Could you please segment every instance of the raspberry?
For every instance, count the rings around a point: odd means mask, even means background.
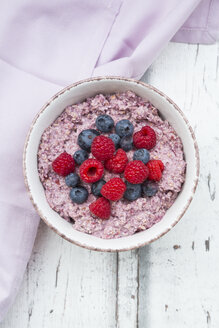
[[[126,185],[121,178],[116,177],[111,179],[105,184],[104,184],[101,190],[101,194],[106,198],[112,201],[116,201],[122,198],[124,193],[126,189]]]
[[[75,168],[75,162],[71,155],[66,152],[62,152],[52,163],[52,167],[54,171],[58,174],[62,176],[66,176],[71,173],[74,172]]]
[[[101,197],[89,205],[90,212],[96,216],[97,217],[104,220],[109,218],[110,216],[111,211],[110,206],[110,201],[103,197]]]
[[[109,138],[105,136],[101,135],[96,137],[95,137],[92,143],[91,147],[91,151],[94,157],[96,157],[98,160],[103,161],[110,159],[113,155],[115,151],[115,145],[113,141]]]
[[[164,164],[159,160],[151,160],[145,165],[148,167],[149,171],[148,179],[151,180],[158,181],[160,180],[162,176],[162,172],[164,169]]]
[[[128,160],[127,156],[125,151],[121,149],[119,149],[113,157],[105,162],[105,168],[111,172],[115,173],[119,173],[117,174],[124,172],[126,164],[127,164]]]
[[[125,169],[124,176],[127,181],[133,184],[140,184],[144,182],[147,178],[149,173],[147,166],[145,166],[143,162],[138,160],[135,160],[128,163]]]
[[[79,172],[80,172],[80,176],[83,181],[88,183],[92,183],[96,182],[101,179],[102,176],[104,171],[104,168],[101,162],[95,159],[88,159],[84,161],[80,167]]]
[[[152,149],[156,144],[156,135],[154,130],[149,126],[144,126],[140,131],[136,132],[133,136],[133,141],[134,145],[137,149],[144,148],[148,150]]]
[[[157,160],[158,163],[160,167],[161,171],[162,173],[164,169],[164,165],[162,161],[161,160]]]

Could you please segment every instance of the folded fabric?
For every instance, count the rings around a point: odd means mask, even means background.
[[[22,171],[22,152],[26,134],[33,118],[47,99],[63,87],[75,81],[92,76],[103,75],[120,75],[131,77],[140,78],[169,40],[180,41],[213,43],[218,37],[218,26],[217,15],[219,11],[219,0],[212,1],[188,0],[181,1],[175,0],[122,0],[55,0],[51,2],[40,0],[9,0],[0,2],[1,19],[0,24],[0,76],[1,86],[0,90],[1,126],[0,130],[1,146],[0,155],[1,159],[0,174],[1,183],[0,196],[1,219],[0,224],[0,322],[14,300],[23,276],[32,248],[38,225],[39,219],[31,205],[24,187]],[[198,4],[197,10],[190,16]]]
[[[172,40],[178,42],[197,43],[210,44],[215,43],[215,41],[219,40],[219,0],[202,0],[194,12],[191,14],[189,18],[175,35]]]

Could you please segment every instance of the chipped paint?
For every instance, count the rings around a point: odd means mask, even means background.
[[[60,255],[59,259],[56,269],[55,285],[55,289],[57,287],[58,281],[58,277],[60,265],[61,257]]]
[[[207,315],[206,318],[207,324],[210,324],[211,321],[211,317],[209,311],[207,311]]]
[[[206,252],[210,251],[210,238],[209,236],[207,240],[205,240],[205,248]]]
[[[214,183],[212,187],[211,182],[211,175],[209,172],[207,179],[207,183],[210,196],[211,200],[213,201],[215,200],[216,190],[215,184]]]

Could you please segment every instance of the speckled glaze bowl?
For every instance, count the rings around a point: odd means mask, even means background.
[[[140,247],[150,243],[159,238],[169,231],[183,216],[191,202],[198,182],[199,168],[199,158],[198,149],[194,134],[187,120],[182,112],[175,103],[164,94],[155,88],[142,82],[130,79],[115,77],[99,77],[85,80],[75,83],[62,90],[46,103],[34,120],[28,133],[24,149],[23,160],[23,169],[26,186],[32,202],[37,212],[47,225],[62,237],[71,242],[78,245],[89,249],[101,251],[124,251]],[[71,224],[66,221],[48,205],[45,195],[44,190],[39,178],[37,164],[37,153],[41,137],[45,129],[59,116],[66,106],[83,101],[85,98],[93,96],[99,93],[111,93],[127,91],[131,90],[141,97],[150,101],[159,111],[162,117],[168,120],[182,140],[187,165],[185,182],[180,193],[172,206],[167,211],[162,220],[147,230],[137,233],[133,235],[116,239],[102,239],[73,229]]]

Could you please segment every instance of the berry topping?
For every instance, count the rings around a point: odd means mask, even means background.
[[[141,148],[143,149],[139,149],[135,151],[133,156],[133,160],[139,160],[143,162],[145,165],[150,159],[150,154],[147,149]]]
[[[80,179],[77,173],[71,173],[65,177],[65,182],[68,187],[74,187],[78,185],[80,181]]]
[[[148,168],[144,165],[142,161],[135,160],[128,163],[125,169],[124,176],[127,181],[133,184],[138,184],[142,183],[147,179],[149,172]]]
[[[102,179],[92,184],[91,188],[91,192],[96,196],[101,196],[101,190],[102,186],[106,183],[106,181]]]
[[[75,161],[78,165],[80,165],[87,159],[88,159],[89,156],[88,152],[82,149],[81,150],[77,150],[74,154],[73,157]]]
[[[126,189],[126,185],[121,178],[116,177],[111,179],[105,184],[104,185],[101,190],[101,194],[106,198],[112,201],[116,201],[122,198],[124,193]]]
[[[142,188],[143,194],[144,196],[151,197],[153,196],[157,193],[158,189],[158,185],[154,182],[150,181],[146,181],[142,184]]]
[[[164,169],[165,168],[163,162],[161,160],[157,160],[158,163],[160,167],[161,171],[162,173]]]
[[[124,172],[127,162],[128,164],[128,159],[125,151],[119,148],[115,155],[110,159],[106,161],[105,162],[105,168],[111,172],[120,174]]]
[[[86,188],[79,186],[81,187],[75,187],[71,189],[70,193],[70,197],[72,201],[73,202],[78,204],[82,204],[83,203],[87,200],[88,196],[88,192]]]
[[[148,150],[152,149],[155,146],[156,142],[156,135],[154,130],[149,126],[144,126],[141,130],[137,132],[133,135],[133,139],[134,145],[137,149],[144,148]]]
[[[127,136],[131,136],[133,134],[134,128],[133,124],[128,120],[127,119],[123,119],[123,120],[118,121],[115,127],[116,134],[117,134],[121,137]]]
[[[96,125],[97,129],[101,131],[102,132],[111,132],[114,126],[114,122],[111,116],[104,114],[106,115],[99,115],[96,120]]]
[[[75,170],[75,164],[74,160],[71,155],[66,152],[62,152],[52,163],[52,167],[55,172],[61,176],[66,176]]]
[[[113,155],[115,151],[115,146],[113,141],[109,138],[105,136],[101,135],[99,136],[98,136],[94,139],[92,144],[91,149],[93,156],[97,158],[98,160],[103,161],[110,159]]]
[[[108,200],[103,197],[101,197],[89,205],[90,212],[97,217],[104,220],[109,218],[111,213],[110,204],[109,200]]]
[[[164,169],[164,164],[159,160],[150,160],[146,165],[149,170],[149,172],[148,179],[150,180],[159,181],[162,177],[162,172]]]
[[[133,201],[141,197],[142,190],[141,185],[142,184],[132,184],[128,182],[126,182],[126,186],[127,186],[126,190],[124,194],[124,198],[130,201]]]
[[[96,182],[102,178],[104,170],[104,168],[101,162],[95,159],[86,159],[88,160],[84,161],[80,167],[79,172],[80,170],[80,176],[83,181],[88,183],[92,183]]]
[[[91,149],[91,145],[93,141],[96,136],[100,135],[100,133],[94,129],[86,129],[88,130],[84,130],[79,134],[77,142],[78,144],[82,149],[88,151],[89,153]]]
[[[120,139],[119,135],[115,134],[110,134],[109,137],[114,143],[115,144],[115,148],[118,149],[120,144]]]
[[[132,202],[143,196],[150,197],[154,196],[158,190],[158,186],[157,182],[161,179],[164,168],[164,164],[159,160],[150,160],[150,155],[149,150],[155,146],[156,142],[156,135],[154,130],[149,126],[142,127],[141,130],[133,134],[134,130],[133,124],[127,119],[120,120],[115,126],[115,133],[112,133],[114,126],[114,121],[111,116],[104,114],[96,117],[96,127],[98,131],[94,129],[88,129],[81,131],[78,137],[77,142],[81,149],[77,150],[73,156],[65,152],[59,155],[52,163],[53,170],[60,175],[65,177],[65,182],[67,186],[72,188],[69,195],[73,203],[81,204],[87,201],[89,195],[88,190],[80,185],[80,181],[91,183],[91,193],[95,196],[99,198],[89,205],[90,212],[94,216],[104,220],[109,218],[111,214],[111,208],[110,201],[118,201],[123,197],[128,201]],[[114,174],[120,174],[124,173],[125,182],[119,177],[113,177],[107,182],[103,179],[104,169],[104,165],[106,169]],[[134,146],[138,149],[134,151],[133,157],[133,161],[129,162],[126,152],[132,150]],[[74,172],[75,168],[75,164],[80,165],[79,170],[79,175]],[[109,136],[101,135],[99,131],[110,134]],[[95,158],[89,159],[89,151]],[[56,184],[60,184],[59,180],[57,180]]]
[[[133,137],[131,136],[126,136],[122,137],[122,138],[120,142],[120,147],[125,151],[130,151],[133,147]]]

